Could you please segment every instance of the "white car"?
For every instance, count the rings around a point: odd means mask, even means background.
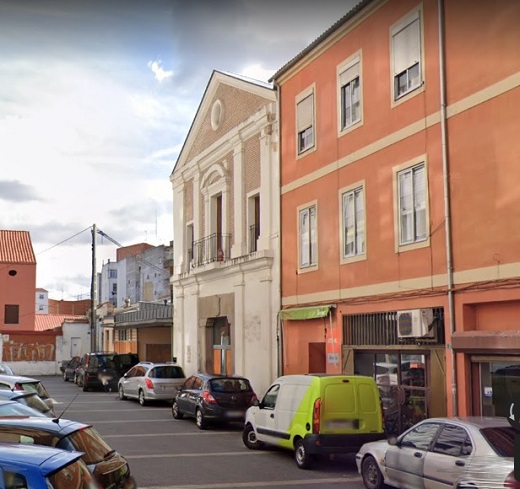
[[[384,484],[398,488],[446,489],[516,487],[520,487],[520,483],[514,479],[514,447],[516,431],[505,417],[453,417],[451,418],[431,418],[423,420],[396,438],[364,444],[356,455],[357,468],[367,489],[381,489]]]

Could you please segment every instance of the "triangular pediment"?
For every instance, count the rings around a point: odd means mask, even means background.
[[[172,173],[176,172],[187,165],[210,146],[228,141],[230,132],[232,130],[248,119],[260,109],[276,100],[276,93],[270,84],[218,71],[213,71],[191,126]]]

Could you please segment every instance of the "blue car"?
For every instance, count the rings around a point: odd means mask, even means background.
[[[80,452],[74,452],[48,447],[20,444],[0,443],[0,487],[26,489],[101,489],[100,485],[95,481],[88,468],[82,460]]]
[[[130,473],[130,468],[126,458],[109,446],[91,425],[69,420],[39,416],[40,417],[26,417],[0,418],[0,442],[19,443],[31,446],[40,445],[54,447],[80,453],[83,461],[101,486],[107,489],[136,489],[136,484]]]

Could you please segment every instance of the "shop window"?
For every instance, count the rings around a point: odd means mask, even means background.
[[[385,428],[388,434],[399,434],[420,421],[428,417],[428,406],[427,391],[429,386],[426,368],[427,364],[427,355],[421,352],[412,352],[396,350],[391,352],[355,352],[354,363],[355,374],[373,376],[379,389],[385,418]]]

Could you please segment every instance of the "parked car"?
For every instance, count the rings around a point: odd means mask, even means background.
[[[128,462],[121,454],[111,448],[91,425],[63,419],[56,420],[43,417],[27,417],[25,418],[14,418],[0,419],[0,442],[6,441],[34,445],[42,445],[59,448],[70,451],[81,451],[83,460],[102,488],[125,489],[135,488],[135,482],[131,476]]]
[[[43,417],[47,417],[46,415],[35,409],[27,405],[25,405],[15,400],[8,399],[4,399],[0,398],[0,417],[13,416],[26,416]]]
[[[514,480],[514,450],[515,430],[504,417],[446,417],[425,419],[412,427],[398,437],[364,444],[356,455],[357,468],[367,489],[382,489],[384,484],[398,488],[411,487],[428,487],[445,488],[520,487],[520,483]]]
[[[245,377],[198,373],[186,379],[180,387],[172,403],[172,414],[175,420],[185,417],[195,418],[198,429],[207,429],[209,422],[244,422],[246,410],[250,407],[257,398],[249,380]]]
[[[92,389],[96,389],[107,388],[114,391],[118,388],[118,380],[133,364],[138,363],[138,358],[137,354],[118,354],[114,352],[91,352],[83,355],[79,365],[76,369],[76,376],[75,383],[85,391]]]
[[[119,379],[118,390],[120,399],[137,399],[142,406],[152,401],[167,401],[171,402],[175,396],[179,387],[186,379],[184,372],[181,366],[173,363],[163,363],[141,362],[132,368]]]
[[[380,394],[374,379],[368,376],[352,375],[307,374],[281,376],[271,384],[261,402],[256,401],[247,411],[242,438],[245,446],[251,449],[258,449],[268,445],[293,450],[296,465],[302,469],[309,469],[316,455],[343,453],[356,453],[364,443],[385,438]]]
[[[56,417],[55,413],[53,408],[49,408],[49,406],[40,398],[36,392],[30,392],[15,390],[16,391],[6,390],[0,390],[0,400],[12,400],[36,410],[43,415],[47,417]]]
[[[112,352],[91,352],[83,355],[79,365],[76,370],[76,378],[75,383],[85,391],[92,389],[99,389],[103,387],[102,378],[106,378],[110,389],[116,389],[119,376],[116,370],[116,366],[114,359],[116,353]]]
[[[62,363],[60,368],[62,372],[63,380],[66,381],[75,380],[76,370],[79,365],[81,360],[81,356],[75,356],[69,360]]]
[[[121,377],[133,367],[139,363],[139,357],[137,353],[119,353],[115,355],[114,360],[118,374],[118,377]]]
[[[29,392],[36,392],[41,399],[47,404],[50,409],[54,410],[54,400],[51,398],[42,381],[34,378],[15,375],[4,375],[0,375],[0,390],[3,389],[24,391]]]
[[[14,372],[10,366],[6,363],[1,362],[0,365],[0,374],[11,375],[15,375]]]
[[[81,453],[62,450],[56,448],[8,443],[0,443],[0,471],[3,475],[3,486],[7,489],[72,489],[102,489],[92,476],[89,470],[81,458]]]

